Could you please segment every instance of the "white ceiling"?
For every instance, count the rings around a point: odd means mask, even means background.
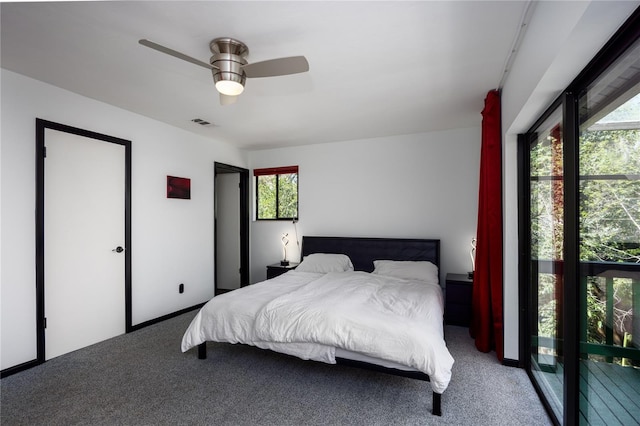
[[[479,126],[485,94],[499,85],[505,64],[517,34],[526,3],[522,1],[320,2],[242,2],[139,1],[129,2],[1,3],[1,67],[211,138],[229,142],[240,148],[257,149],[406,134]],[[249,63],[283,56],[306,55],[311,72],[295,75],[247,80],[246,88],[236,104],[220,107],[210,71],[137,44],[142,37],[208,62],[210,39],[222,37],[234,37],[249,45]],[[215,124],[205,127],[190,122],[196,117]]]

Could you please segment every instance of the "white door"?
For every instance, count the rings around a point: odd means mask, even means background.
[[[125,333],[125,252],[112,251],[118,247],[124,247],[125,235],[125,146],[46,128],[45,133],[46,156],[45,161],[44,242],[45,274],[44,287],[45,297],[44,304],[46,321],[45,338],[45,358],[49,359],[104,340]]]

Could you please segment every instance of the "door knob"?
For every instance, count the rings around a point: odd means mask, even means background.
[[[112,252],[120,253],[124,251],[125,249],[123,247],[119,246],[114,249],[112,249]]]

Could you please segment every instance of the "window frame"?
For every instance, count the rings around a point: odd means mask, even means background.
[[[253,170],[255,189],[255,221],[286,221],[297,220],[299,215],[299,168],[296,164],[292,166],[275,167],[265,168],[258,168]],[[280,205],[279,182],[280,176],[287,174],[296,174],[296,203],[295,216],[291,217],[280,217]],[[263,218],[259,217],[260,205],[260,201],[258,185],[258,179],[264,176],[275,176],[275,212],[276,216],[272,218]]]

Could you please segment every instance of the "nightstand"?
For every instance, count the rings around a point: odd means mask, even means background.
[[[458,274],[448,273],[446,276],[445,301],[445,323],[449,325],[456,325],[468,327],[470,325],[472,312],[472,301],[473,279],[469,279],[468,274]]]
[[[290,262],[288,266],[283,266],[279,263],[273,264],[267,266],[267,279],[271,279],[291,270],[295,269],[299,263]]]

